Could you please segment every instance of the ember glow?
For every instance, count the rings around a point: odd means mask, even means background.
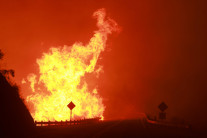
[[[73,119],[100,117],[103,118],[103,114],[105,107],[103,104],[102,99],[98,94],[97,88],[89,91],[87,81],[84,77],[86,73],[98,77],[98,73],[102,70],[102,66],[96,66],[97,61],[101,52],[103,52],[105,48],[107,39],[107,35],[112,33],[114,31],[118,31],[118,27],[115,21],[109,18],[105,18],[106,13],[104,9],[98,9],[93,15],[97,20],[97,24],[98,30],[95,31],[93,36],[90,40],[88,44],[84,46],[81,42],[75,43],[71,46],[65,46],[57,48],[54,47],[50,48],[48,53],[43,53],[43,56],[39,59],[37,59],[37,63],[39,66],[39,75],[33,74],[29,74],[26,81],[30,83],[30,87],[33,92],[32,94],[26,97],[27,104],[33,104],[35,110],[29,109],[35,121],[52,121],[57,120],[57,121],[69,119],[70,111],[67,106],[71,100],[76,106],[73,110]]]

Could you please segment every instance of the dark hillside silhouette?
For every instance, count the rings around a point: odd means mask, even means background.
[[[34,129],[34,123],[33,119],[30,114],[28,110],[24,104],[22,100],[19,96],[18,87],[15,85],[11,85],[6,78],[5,75],[8,76],[9,74],[12,76],[14,76],[14,74],[13,70],[0,70],[0,107],[1,105],[0,114],[0,127],[1,125],[0,132],[0,137],[27,137],[33,133]],[[0,52],[0,59],[1,59],[3,55],[1,51]]]

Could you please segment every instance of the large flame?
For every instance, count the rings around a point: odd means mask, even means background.
[[[37,121],[52,121],[57,120],[57,121],[69,119],[70,111],[66,105],[71,101],[77,106],[73,110],[73,119],[80,118],[84,118],[103,117],[103,114],[105,107],[103,104],[102,99],[98,94],[96,88],[89,90],[88,87],[87,80],[83,78],[86,73],[91,74],[95,74],[99,72],[102,68],[96,66],[97,61],[101,52],[104,51],[106,45],[107,35],[112,33],[113,31],[117,31],[118,29],[116,22],[109,18],[105,19],[105,9],[100,9],[94,12],[93,16],[97,18],[97,24],[98,30],[94,32],[94,34],[87,45],[82,45],[82,43],[76,43],[71,46],[65,46],[58,48],[50,48],[49,52],[44,54],[40,59],[37,59],[37,63],[39,66],[39,76],[34,74],[28,74],[27,80],[30,84],[33,94],[29,95],[26,99],[27,103],[32,103],[34,107],[34,111],[30,110],[34,119]],[[25,83],[25,80],[22,81]]]

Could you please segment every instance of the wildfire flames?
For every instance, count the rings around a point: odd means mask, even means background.
[[[84,46],[82,43],[75,43],[71,46],[65,46],[58,48],[51,47],[48,53],[43,53],[43,56],[39,59],[37,59],[37,63],[39,66],[39,75],[31,74],[28,75],[26,80],[23,80],[23,83],[29,82],[33,93],[25,98],[27,103],[33,104],[34,109],[29,109],[35,121],[52,121],[57,120],[57,121],[69,119],[70,111],[67,106],[70,101],[74,102],[76,106],[73,110],[73,119],[84,118],[103,117],[103,114],[105,107],[103,104],[102,99],[98,94],[97,89],[89,90],[88,86],[87,79],[84,79],[86,73],[94,75],[100,72],[102,68],[96,66],[97,61],[101,52],[103,52],[105,48],[107,39],[107,35],[112,33],[113,31],[117,31],[118,27],[115,21],[109,18],[105,18],[106,14],[104,9],[98,9],[93,15],[97,20],[97,24],[98,30],[95,31],[93,36],[90,40],[88,44]]]

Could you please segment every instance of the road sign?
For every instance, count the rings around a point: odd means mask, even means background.
[[[72,101],[67,105],[70,110],[72,110],[75,106],[75,105]]]
[[[72,114],[72,110],[75,106],[75,105],[72,101],[66,106],[71,110],[70,115],[70,121],[71,123]]]
[[[163,101],[158,107],[162,112],[166,110],[168,107]]]

